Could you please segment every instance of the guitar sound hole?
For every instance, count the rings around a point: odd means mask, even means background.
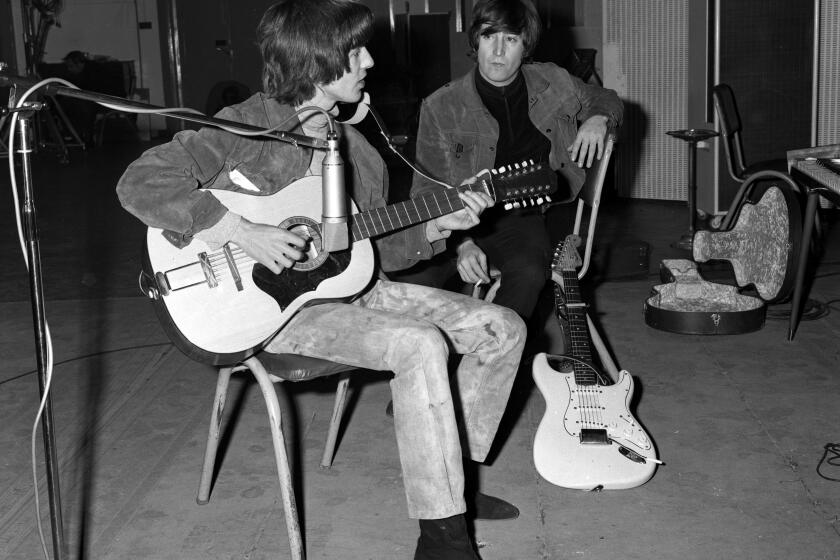
[[[304,251],[304,258],[294,264],[293,270],[302,271],[307,271],[312,270],[322,265],[329,255],[329,253],[322,250],[323,245],[323,241],[320,228],[320,224],[309,218],[304,216],[296,216],[284,220],[278,227],[285,229],[295,234],[308,241]]]

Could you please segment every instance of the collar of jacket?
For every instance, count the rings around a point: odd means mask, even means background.
[[[452,86],[462,90],[462,95],[456,96],[466,111],[481,112],[485,110],[484,106],[477,91],[475,84],[475,73],[479,71],[475,65],[472,70],[457,80],[452,82]],[[549,81],[539,73],[529,64],[523,64],[520,70],[524,76],[529,100],[529,108],[532,108],[534,104],[538,101],[540,95],[548,89],[550,85]]]

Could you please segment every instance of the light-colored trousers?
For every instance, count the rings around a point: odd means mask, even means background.
[[[372,370],[392,371],[394,376],[391,382],[395,428],[410,518],[439,519],[465,512],[462,446],[468,450],[463,455],[482,462],[487,456],[508,400],[526,338],[526,325],[515,312],[468,296],[418,285],[377,280],[372,287],[353,303],[325,303],[302,309],[266,347],[269,352],[298,354],[325,359]],[[462,356],[451,383],[455,391],[453,400],[448,367],[450,350]]]

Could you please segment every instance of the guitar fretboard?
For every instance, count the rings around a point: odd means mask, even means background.
[[[439,216],[451,213],[464,208],[464,204],[457,194],[461,192],[471,191],[488,193],[495,201],[495,193],[487,180],[481,180],[471,184],[427,193],[421,196],[387,206],[358,213],[351,216],[351,230],[354,241],[358,241],[426,221]]]
[[[598,385],[597,373],[591,367],[584,365],[592,363],[590,339],[588,325],[586,318],[585,305],[582,301],[576,270],[562,270],[561,274],[563,279],[563,288],[555,284],[555,309],[565,307],[570,331],[571,350],[570,355],[580,361],[573,361],[573,369],[577,385]]]

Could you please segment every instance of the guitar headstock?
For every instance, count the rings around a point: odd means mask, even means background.
[[[537,206],[551,201],[550,195],[555,193],[558,187],[556,174],[548,165],[527,161],[480,173],[475,184],[480,184],[486,192],[490,193],[496,202],[503,202],[506,210],[531,206]]]
[[[552,272],[559,274],[563,272],[576,272],[583,262],[577,249],[581,241],[580,235],[570,234],[564,240],[556,245],[552,262]]]

